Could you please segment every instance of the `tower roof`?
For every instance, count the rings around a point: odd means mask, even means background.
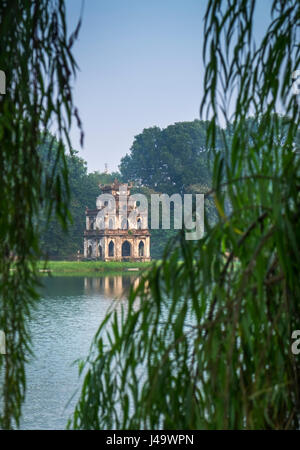
[[[99,188],[104,192],[110,192],[114,190],[118,190],[120,186],[124,186],[129,190],[133,187],[133,183],[131,182],[127,183],[119,182],[119,181],[116,177],[114,181],[114,182],[110,184],[99,184]]]

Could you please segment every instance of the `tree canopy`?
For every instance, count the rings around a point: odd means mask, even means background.
[[[209,125],[208,121],[195,120],[192,122],[179,122],[162,129],[155,127],[144,129],[143,132],[135,137],[130,153],[121,159],[120,171],[124,179],[132,180],[157,191],[169,194],[176,193],[182,194],[188,191],[189,186],[200,182],[204,184],[210,184],[211,180],[211,153],[206,141],[206,133]],[[221,146],[220,135],[217,141]]]

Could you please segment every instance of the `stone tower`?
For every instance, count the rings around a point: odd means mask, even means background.
[[[109,261],[150,261],[150,233],[148,229],[148,221],[147,212],[139,212],[136,201],[132,201],[128,202],[130,195],[131,184],[120,183],[116,179],[111,185],[98,185],[103,193],[97,198],[96,209],[90,209],[86,208],[86,229],[84,232],[84,258],[91,259]]]

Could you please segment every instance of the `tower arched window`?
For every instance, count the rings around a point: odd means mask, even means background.
[[[129,242],[127,241],[125,241],[122,245],[122,257],[127,257],[131,255],[131,246]]]
[[[112,241],[110,241],[108,249],[108,255],[109,257],[113,257],[114,255],[114,242]]]
[[[138,249],[138,252],[140,257],[144,256],[144,242],[142,241],[140,241]]]

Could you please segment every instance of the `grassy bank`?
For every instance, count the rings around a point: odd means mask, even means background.
[[[41,272],[48,271],[53,275],[92,275],[103,274],[109,272],[126,272],[131,273],[131,269],[136,269],[140,270],[144,269],[148,267],[153,263],[149,262],[121,262],[113,261],[109,262],[97,261],[87,261],[83,262],[71,261],[48,261],[46,264],[43,260],[39,264],[39,268]]]

